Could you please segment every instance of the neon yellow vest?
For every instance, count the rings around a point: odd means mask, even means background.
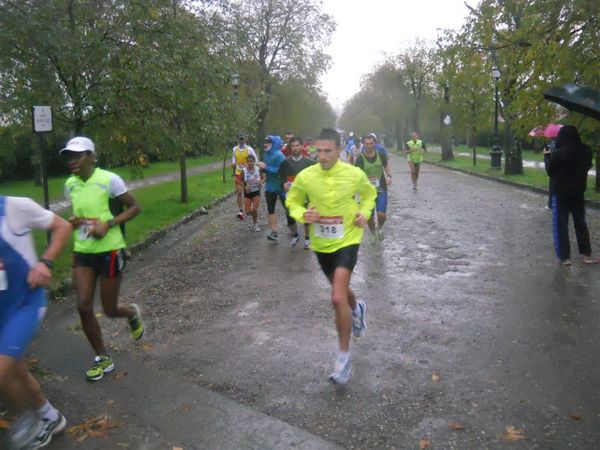
[[[415,143],[412,139],[406,143],[410,150],[412,150],[407,156],[410,161],[417,163],[423,162],[423,157],[422,140],[417,139]]]
[[[65,189],[71,201],[73,213],[76,217],[84,218],[91,222],[95,220],[102,222],[106,222],[114,217],[109,208],[109,186],[111,178],[117,175],[96,167],[90,178],[84,182],[78,175],[71,175],[65,183]],[[126,244],[120,228],[116,226],[111,228],[101,240],[85,236],[84,227],[74,231],[74,251],[89,254],[101,253],[124,248]]]
[[[243,173],[243,169],[247,166],[247,161],[249,153],[248,146],[246,146],[242,149],[238,146],[234,147],[235,153],[235,163],[236,165],[235,172],[238,176]]]

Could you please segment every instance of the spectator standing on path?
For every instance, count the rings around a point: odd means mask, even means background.
[[[418,138],[417,132],[413,131],[411,134],[411,139],[405,145],[405,150],[411,174],[411,179],[413,186],[413,190],[417,190],[417,186],[420,168],[420,166],[424,158],[424,152],[426,152],[426,147],[423,141]]]
[[[588,227],[586,222],[584,193],[587,188],[587,180],[588,172],[592,165],[592,152],[590,148],[582,143],[576,127],[568,125],[561,128],[556,139],[556,147],[554,151],[544,150],[544,161],[546,170],[550,178],[552,198],[554,244],[556,255],[562,265],[571,265],[569,234],[568,230],[569,214],[573,216],[574,225],[578,249],[584,263],[588,264],[599,263],[598,259],[592,257],[592,252]]]
[[[72,174],[65,183],[65,197],[71,202],[73,216],[68,219],[74,229],[73,278],[77,301],[77,308],[80,316],[82,327],[96,355],[93,365],[85,374],[88,381],[100,380],[104,374],[114,370],[114,364],[103,343],[101,330],[95,315],[93,306],[96,283],[100,279],[100,294],[104,311],[108,317],[127,318],[132,338],[137,340],[142,337],[144,330],[138,305],[132,304],[126,306],[118,304],[118,297],[122,273],[125,264],[124,251],[126,244],[119,225],[130,220],[139,214],[140,208],[132,194],[128,192],[124,182],[117,174],[95,167],[96,159],[94,142],[84,137],[75,137],[68,142],[65,148],[60,151]],[[125,209],[115,217],[112,213],[109,204],[112,198],[117,200]]]
[[[382,229],[386,219],[386,215],[388,199],[388,190],[387,186],[392,184],[392,175],[387,152],[375,149],[375,139],[370,135],[366,135],[363,139],[364,151],[360,154],[356,160],[355,165],[365,172],[371,184],[377,189],[376,208],[377,224],[375,224],[375,214],[372,214],[368,221],[368,225],[375,241],[382,241],[384,237]]]
[[[234,174],[235,178],[234,182],[236,191],[236,199],[238,208],[237,219],[240,220],[244,220],[244,211],[243,213],[244,204],[243,193],[244,195],[243,182],[243,170],[247,164],[248,158],[250,155],[254,156],[256,162],[258,160],[257,156],[253,148],[246,144],[246,138],[244,134],[240,134],[238,137],[239,144],[233,148],[231,167],[234,169]]]
[[[263,161],[258,163],[259,168],[266,173],[265,196],[267,204],[268,218],[268,223],[270,231],[266,238],[271,241],[278,241],[277,222],[277,217],[275,210],[278,197],[285,209],[285,195],[279,175],[279,168],[285,158],[281,151],[282,140],[279,136],[270,135],[265,138],[264,147],[264,154]],[[288,218],[288,225],[291,225],[291,218]]]
[[[292,186],[296,176],[303,170],[311,165],[316,164],[314,160],[303,155],[302,152],[301,139],[294,137],[290,142],[292,154],[281,164],[279,174],[282,184],[283,189],[287,193]],[[291,247],[295,248],[300,238],[296,221],[290,217],[288,223],[292,220],[293,224],[289,226],[292,235],[291,242]],[[308,250],[310,245],[309,230],[309,225],[304,224],[305,232],[304,249]]]
[[[374,206],[376,191],[362,170],[338,160],[341,150],[340,136],[337,131],[330,129],[323,129],[316,143],[318,163],[305,169],[297,175],[288,195],[286,203],[292,217],[302,223],[310,224],[311,247],[315,252],[321,268],[332,286],[331,299],[335,312],[335,321],[338,335],[339,351],[330,379],[335,383],[344,384],[348,382],[352,369],[350,353],[350,337],[352,332],[356,338],[363,336],[366,330],[366,302],[357,300],[350,286],[351,275],[357,261],[359,246],[368,219]],[[357,192],[360,196],[360,205],[356,199]]]
[[[258,224],[258,210],[260,202],[260,195],[262,186],[265,180],[265,175],[258,168],[255,164],[255,156],[251,155],[248,155],[247,160],[247,166],[243,168],[243,185],[245,201],[245,212],[252,217],[252,229],[257,232],[261,230]]]
[[[54,434],[64,430],[66,423],[64,416],[53,407],[45,397],[38,382],[28,370],[24,355],[43,319],[47,305],[46,295],[43,287],[49,285],[52,278],[53,263],[67,244],[71,233],[71,227],[67,221],[46,210],[28,198],[0,196],[0,391],[12,414],[17,417],[9,431],[10,448],[22,449],[37,448],[47,445]],[[33,229],[47,230],[51,231],[51,240],[41,259],[37,259],[31,233]]]

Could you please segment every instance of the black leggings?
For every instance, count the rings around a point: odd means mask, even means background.
[[[285,205],[285,194],[282,192],[275,192],[265,191],[265,195],[267,206],[268,214],[275,214],[275,209],[277,198],[279,198],[284,208],[287,222],[288,227],[289,226],[293,225],[297,222],[289,215],[289,211]]]

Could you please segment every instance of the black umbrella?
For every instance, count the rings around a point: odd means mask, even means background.
[[[568,83],[561,86],[547,90],[543,93],[546,99],[559,104],[572,111],[600,120],[600,91],[589,87],[581,86],[572,83]]]

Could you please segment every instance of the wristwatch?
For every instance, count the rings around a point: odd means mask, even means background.
[[[46,258],[41,258],[40,261],[42,263],[48,267],[48,269],[53,269],[54,263],[55,262]]]

